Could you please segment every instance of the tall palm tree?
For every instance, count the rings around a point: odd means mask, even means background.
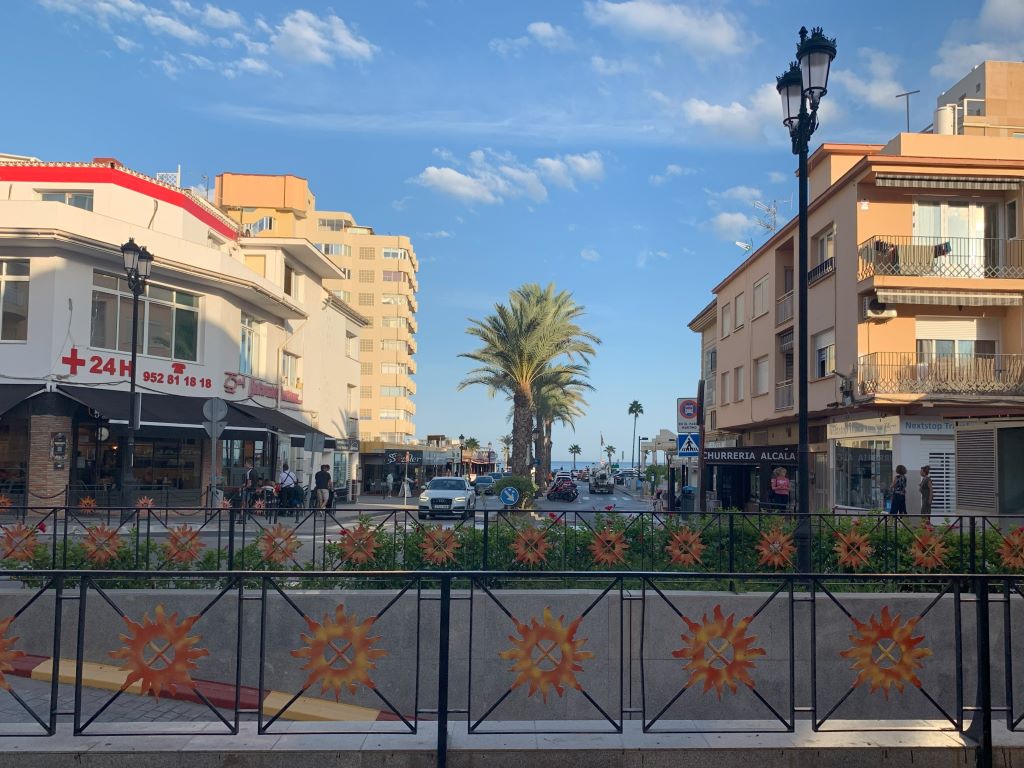
[[[607,445],[604,449],[605,453],[607,454],[609,463],[612,461],[616,448],[612,445]]]
[[[544,373],[556,370],[571,376],[584,376],[599,339],[578,324],[585,308],[575,302],[569,292],[556,290],[553,283],[544,288],[536,284],[526,284],[510,293],[508,304],[496,304],[494,313],[480,320],[471,320],[466,332],[483,342],[481,348],[460,355],[480,364],[459,383],[460,390],[472,385],[485,385],[491,395],[502,392],[511,397],[513,405],[512,471],[517,474],[526,474],[529,469],[529,446],[533,425],[534,387]]]
[[[504,453],[504,464],[506,469],[508,469],[509,461],[509,453],[512,445],[513,439],[511,434],[505,434],[500,439],[500,443],[502,444]]]
[[[628,407],[628,414],[634,416],[633,434],[631,451],[632,461],[632,467],[636,467],[635,455],[636,445],[636,426],[638,416],[644,413],[643,405],[637,400],[633,400]]]
[[[594,388],[583,377],[568,374],[564,371],[551,370],[540,377],[534,392],[535,416],[539,431],[537,443],[537,457],[540,461],[539,468],[541,477],[546,477],[551,473],[552,438],[553,426],[556,422],[574,428],[575,419],[584,414],[583,407],[587,404],[581,393]]]
[[[476,438],[472,437],[468,437],[462,442],[463,449],[472,452],[479,450],[480,446],[479,442]]]
[[[572,457],[572,469],[575,470],[576,468],[576,457],[583,452],[579,445],[574,443],[569,446],[567,450]]]

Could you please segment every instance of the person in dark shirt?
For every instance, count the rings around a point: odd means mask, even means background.
[[[324,509],[327,505],[331,490],[333,486],[332,476],[329,472],[329,465],[323,463],[319,472],[316,473],[314,477],[316,505],[318,509]]]

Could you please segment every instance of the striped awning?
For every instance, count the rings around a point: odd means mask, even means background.
[[[904,304],[954,306],[1021,306],[1024,302],[1024,296],[1019,293],[989,293],[973,291],[905,289],[880,289],[876,291],[878,301],[885,304]]]
[[[966,190],[995,191],[1010,191],[1019,189],[1021,185],[1021,178],[936,175],[923,176],[919,175],[892,175],[878,174],[875,178],[875,186],[890,187]]]

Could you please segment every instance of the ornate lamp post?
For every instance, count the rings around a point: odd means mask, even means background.
[[[145,247],[139,247],[135,242],[132,237],[121,248],[128,285],[133,294],[130,378],[130,393],[128,423],[128,435],[125,454],[122,458],[122,500],[133,477],[135,434],[139,427],[140,407],[137,401],[136,382],[139,298],[145,291],[146,283],[151,273],[153,257]]]
[[[826,94],[830,66],[837,53],[836,40],[825,37],[822,28],[813,28],[809,36],[806,28],[799,29],[800,41],[797,47],[797,59],[784,74],[777,78],[777,89],[781,97],[784,123],[790,133],[793,153],[799,157],[798,266],[798,296],[797,333],[799,357],[798,362],[798,520],[796,538],[799,572],[808,573],[811,568],[810,483],[808,405],[809,354],[808,321],[808,187],[807,170],[809,141],[818,126],[817,114],[821,99]]]

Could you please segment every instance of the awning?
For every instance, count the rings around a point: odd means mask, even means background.
[[[305,435],[311,433],[323,435],[326,441],[330,436],[280,411],[253,405],[246,405],[238,403],[229,403],[229,411],[235,410],[249,417],[265,424],[272,430],[291,437],[291,446],[296,447],[303,447]]]
[[[878,288],[876,294],[879,302],[889,304],[937,305],[946,306],[1021,306],[1024,302],[1024,296],[1020,293],[989,293],[973,291],[906,289],[898,289]]]
[[[40,384],[4,384],[0,386],[0,415],[4,414],[25,400],[45,390],[44,386]]]
[[[1022,179],[1009,177],[993,177],[934,175],[927,176],[917,175],[892,175],[878,174],[875,178],[875,186],[890,187],[940,189],[993,191],[1010,191],[1020,189]]]

